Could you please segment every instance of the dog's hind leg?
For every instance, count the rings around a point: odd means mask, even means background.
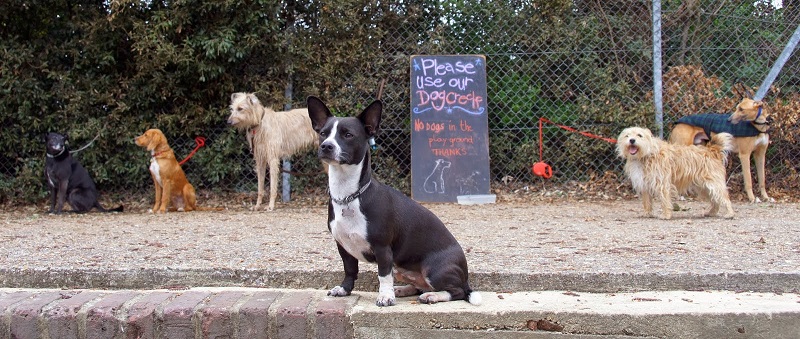
[[[270,211],[274,210],[275,205],[275,201],[277,197],[278,182],[279,178],[280,170],[280,158],[271,158],[269,162],[270,182],[269,183],[270,193],[268,210]]]
[[[704,216],[709,217],[711,217],[716,216],[719,210],[720,205],[717,199],[710,199],[711,208],[704,214]]]
[[[68,194],[67,200],[71,207],[73,212],[78,213],[86,213],[94,207],[99,206],[96,195],[92,191],[88,190],[80,189],[75,189]],[[105,210],[101,207],[97,208],[102,211]]]
[[[190,184],[187,183],[183,188],[182,194],[184,201],[184,211],[188,212],[196,209],[196,193],[194,187]]]
[[[444,264],[444,267],[429,271],[427,278],[434,291],[422,293],[418,298],[418,302],[429,304],[454,300],[460,300],[465,299],[466,294],[462,286],[465,284],[466,274],[460,266],[455,264]]]
[[[726,187],[723,182],[718,188],[719,190],[711,194],[714,200],[714,203],[717,208],[722,207],[724,210],[723,218],[732,219],[735,215],[733,210],[731,201]],[[715,216],[717,211],[714,212]]]
[[[415,286],[408,284],[410,285],[399,286],[395,286],[394,288],[394,292],[397,298],[398,297],[404,297],[421,294],[419,288],[418,290]]]

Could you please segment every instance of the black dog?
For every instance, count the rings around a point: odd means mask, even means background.
[[[67,136],[56,133],[48,133],[45,138],[46,146],[45,178],[51,190],[51,200],[49,213],[61,214],[65,201],[69,203],[73,212],[84,213],[96,207],[100,212],[123,212],[123,205],[111,210],[104,209],[98,202],[99,195],[94,182],[89,175],[88,171],[72,157],[68,148]]]
[[[460,245],[438,217],[430,211],[397,190],[379,182],[371,176],[369,141],[378,133],[381,116],[382,104],[379,100],[372,103],[358,117],[334,118],[324,103],[315,97],[308,97],[308,108],[313,127],[320,137],[318,156],[328,167],[330,198],[328,210],[328,227],[336,242],[344,265],[345,276],[341,284],[330,290],[328,294],[334,296],[345,296],[351,294],[358,271],[358,260],[377,263],[380,287],[376,305],[381,306],[394,305],[396,296],[408,296],[422,293],[417,299],[423,303],[432,303],[454,300],[466,300],[472,304],[481,304],[480,293],[473,292],[468,282],[468,270],[465,255]],[[409,285],[394,287],[394,279]]]

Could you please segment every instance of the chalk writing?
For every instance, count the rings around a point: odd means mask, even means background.
[[[419,57],[412,60],[414,83],[413,93],[417,98],[411,102],[415,104],[411,110],[416,114],[421,114],[430,111],[444,111],[450,114],[459,111],[474,115],[480,115],[485,113],[485,96],[478,94],[469,88],[484,86],[481,82],[476,82],[476,77],[482,75],[485,79],[485,73],[478,73],[482,68],[483,58],[474,58],[467,61],[461,60],[452,62],[442,61],[435,57]]]
[[[412,56],[410,83],[411,87],[412,137],[412,197],[422,201],[456,201],[458,194],[477,194],[489,192],[488,148],[488,120],[487,113],[485,60],[484,56],[465,55],[461,56]]]

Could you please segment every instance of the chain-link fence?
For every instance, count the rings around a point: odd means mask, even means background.
[[[540,160],[549,163],[555,172],[549,183],[593,180],[610,175],[621,181],[622,161],[616,157],[613,143],[571,132],[547,122],[539,139],[540,118],[611,139],[625,127],[636,125],[657,128],[653,91],[653,7],[651,1],[617,0],[469,2],[468,1],[368,3],[343,9],[321,4],[314,13],[295,12],[284,30],[286,44],[318,41],[302,53],[300,46],[275,52],[288,76],[259,87],[272,89],[258,96],[266,103],[290,102],[295,106],[304,106],[305,95],[320,95],[338,115],[354,114],[377,97],[379,85],[383,82],[384,117],[373,164],[380,179],[408,193],[411,175],[409,58],[414,54],[477,54],[486,55],[491,176],[496,190],[511,190],[543,181],[531,173],[531,166]],[[664,133],[678,117],[693,113],[730,112],[739,100],[731,89],[738,84],[754,88],[761,83],[798,23],[800,1],[695,0],[662,2]],[[776,121],[767,160],[767,180],[776,188],[793,189],[798,187],[797,110],[798,56],[792,56],[765,99]],[[205,172],[203,157],[215,157],[202,148],[184,167],[191,181],[199,188],[254,193],[256,178],[244,136],[238,135],[242,147],[234,154],[226,174]],[[108,192],[149,192],[150,177],[145,168],[147,154],[131,158],[130,167],[141,167],[141,185],[120,187],[109,181],[101,186]],[[291,181],[295,194],[325,186],[324,175],[294,176]],[[312,151],[292,158],[293,171],[311,174],[320,170]],[[236,132],[222,122],[215,128],[196,132],[212,142],[230,139]],[[194,141],[188,136],[170,138],[179,160],[193,149]],[[337,16],[360,15],[359,27],[337,25]],[[359,35],[360,45],[336,45],[337,38]],[[338,61],[326,59],[326,47],[353,58]],[[227,103],[219,103],[218,116],[227,115]],[[739,189],[740,180],[730,180],[733,191]],[[291,99],[280,101],[283,93],[291,93]],[[183,133],[165,130],[168,137]],[[734,161],[730,172],[741,171]],[[285,92],[290,77],[293,91]],[[327,72],[323,78],[314,73],[319,70]]]

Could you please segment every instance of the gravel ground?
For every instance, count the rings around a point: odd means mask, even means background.
[[[442,219],[464,248],[472,273],[648,273],[666,274],[765,273],[800,274],[800,203],[734,203],[736,219],[701,218],[707,204],[693,201],[678,202],[683,210],[673,213],[673,220],[643,218],[639,200],[622,199],[606,201],[501,202],[489,205],[431,204],[427,206]],[[151,215],[142,209],[111,214],[93,213],[81,215],[50,215],[35,207],[0,213],[0,240],[0,266],[7,270],[47,269],[103,269],[130,270],[153,269],[312,270],[341,271],[341,264],[334,243],[326,228],[326,209],[321,203],[298,205],[282,204],[273,212],[254,212],[237,205],[221,212],[169,213],[165,215]],[[362,270],[375,270],[374,265],[362,264]]]

